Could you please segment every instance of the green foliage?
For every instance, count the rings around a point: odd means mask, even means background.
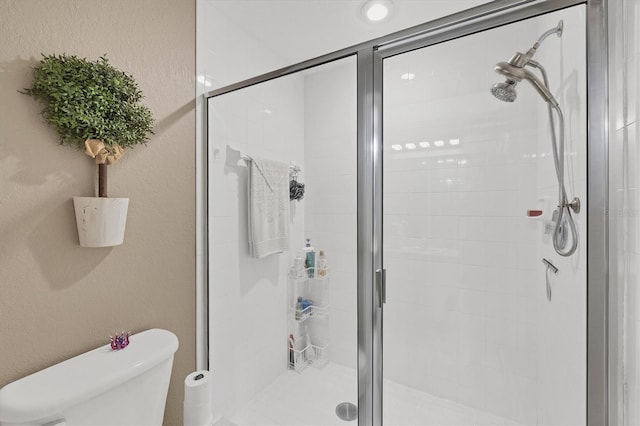
[[[142,94],[132,76],[121,71],[109,64],[106,57],[100,57],[96,62],[64,55],[44,55],[40,63],[34,70],[34,79],[33,86],[23,92],[47,104],[41,113],[59,134],[61,143],[83,149],[85,139],[100,139],[110,148],[117,144],[126,149],[140,143],[146,143],[152,131],[154,121],[150,110],[140,103]]]

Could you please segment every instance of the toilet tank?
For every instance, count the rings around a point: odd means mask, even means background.
[[[178,339],[172,332],[160,329],[151,329],[131,336],[129,346],[118,351],[112,350],[109,344],[67,360],[11,383],[0,389],[0,425],[145,425],[162,425],[164,410],[173,362],[173,357],[178,347]]]

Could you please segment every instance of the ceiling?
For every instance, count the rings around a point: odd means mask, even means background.
[[[392,0],[395,6],[392,15],[385,22],[369,23],[359,16],[359,12],[365,0],[207,0],[210,4],[248,34],[260,40],[285,63],[296,63],[328,53],[447,15],[465,9],[488,2],[487,0]]]

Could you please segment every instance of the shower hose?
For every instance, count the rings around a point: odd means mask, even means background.
[[[560,255],[565,257],[570,256],[576,251],[578,244],[578,234],[575,222],[571,212],[571,205],[568,201],[564,181],[564,158],[565,130],[564,117],[561,109],[557,103],[553,104],[547,101],[549,119],[550,123],[553,155],[555,168],[558,182],[558,213],[553,232],[552,240],[555,251]],[[567,249],[567,242],[564,236],[565,233],[563,221],[569,226],[569,230],[571,237],[571,244]],[[548,80],[546,72],[542,66],[536,64],[543,77],[545,85],[549,88]],[[556,128],[553,113],[554,108],[558,116],[558,131],[559,137],[556,136]]]

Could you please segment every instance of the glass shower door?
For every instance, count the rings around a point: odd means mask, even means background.
[[[586,102],[585,7],[583,5],[386,58],[383,63],[383,252],[386,275],[386,299],[383,328],[384,342],[384,424],[586,424],[586,211],[574,215],[580,240],[576,253],[567,257],[555,253],[552,242],[553,212],[558,202],[558,186],[554,164],[547,103],[527,81],[517,85],[517,98],[514,103],[500,101],[490,94],[492,85],[506,80],[494,72],[494,65],[530,48],[540,35],[564,21],[564,32],[560,38],[553,34],[538,48],[535,58],[548,72],[550,91],[565,113],[565,185],[570,199],[577,196],[586,202]],[[557,271],[541,260],[546,259]]]
[[[214,413],[223,425],[325,425],[342,423],[335,409],[342,403],[355,404],[341,411],[351,420],[357,419],[357,314],[356,171],[356,62],[352,56],[299,72],[215,95],[208,99],[209,257],[209,363],[217,378],[213,389]],[[255,248],[272,237],[287,241],[269,252],[258,254]],[[289,232],[274,235],[269,222],[276,223],[278,232],[285,228],[285,220]],[[272,192],[281,193],[284,186],[285,199],[269,197]],[[310,239],[310,247],[305,247],[305,239]]]

